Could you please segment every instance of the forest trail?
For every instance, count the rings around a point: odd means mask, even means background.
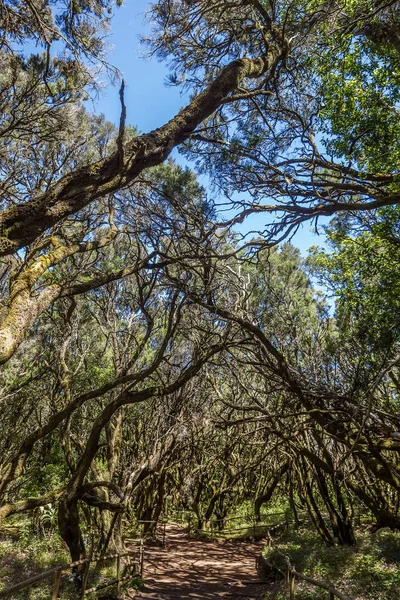
[[[199,599],[238,598],[242,600],[257,600],[264,598],[267,586],[260,583],[256,573],[256,557],[261,551],[261,544],[233,541],[222,541],[206,542],[194,540],[188,540],[183,529],[175,525],[169,525],[167,529],[166,544],[165,548],[145,547],[144,576],[145,584],[142,590],[135,596],[135,600],[154,600]]]

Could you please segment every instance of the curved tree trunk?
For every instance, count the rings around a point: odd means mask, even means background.
[[[263,505],[270,501],[275,490],[282,478],[284,474],[288,471],[289,467],[289,462],[285,462],[279,469],[276,475],[273,479],[266,491],[261,495],[256,498],[254,504],[254,510],[256,522],[261,520],[261,509]]]
[[[77,561],[84,557],[85,557],[85,548],[80,527],[78,500],[72,496],[63,496],[60,500],[59,504],[58,519],[58,524],[59,532],[61,537],[68,547],[72,561]]]

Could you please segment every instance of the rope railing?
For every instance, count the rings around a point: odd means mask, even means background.
[[[148,524],[149,525],[153,524],[155,525],[155,529],[154,530],[156,534],[157,530],[157,529],[160,524],[162,527],[162,546],[165,547],[166,541],[166,526],[169,522],[167,518],[166,517],[158,520],[138,520],[137,523],[139,525],[144,525]]]
[[[121,578],[121,562],[123,558],[137,556],[137,552],[132,551],[122,552],[104,556],[93,556],[70,563],[55,567],[35,576],[25,580],[6,589],[0,591],[0,599],[9,597],[14,593],[32,586],[47,579],[53,578],[53,583],[51,600],[57,600],[59,594],[62,574],[79,566],[84,566],[82,577],[82,583],[80,593],[81,600],[88,594],[107,587],[116,586],[118,594],[123,582],[133,579],[136,576],[132,574]],[[116,578],[100,585],[86,589],[88,579],[90,566],[92,563],[96,564],[103,561],[113,560],[116,559]],[[143,540],[130,540],[130,543],[137,543],[139,547],[138,564],[138,571],[137,576],[143,576],[144,552]]]
[[[267,538],[267,546],[269,551],[272,547],[276,553],[280,555],[284,559],[286,568],[285,572],[263,556],[263,559],[268,566],[278,571],[285,579],[288,587],[290,600],[294,600],[295,598],[296,579],[305,581],[313,586],[325,590],[329,592],[329,600],[335,600],[336,597],[340,600],[352,600],[351,598],[340,591],[330,584],[317,580],[300,572],[297,571],[290,561],[289,557],[280,551],[278,547],[273,542],[273,538],[268,531]]]
[[[273,517],[285,515],[284,512],[261,515],[257,518],[253,515],[246,515],[238,517],[234,517],[229,519],[212,519],[209,523],[209,530],[201,530],[193,526],[191,518],[189,514],[188,525],[188,534],[190,538],[191,533],[200,533],[208,535],[214,539],[219,537],[224,538],[235,533],[250,532],[253,538],[256,538],[257,534],[268,529],[272,530],[280,527],[284,527],[288,528],[294,521],[286,519],[271,528],[270,521]],[[231,522],[239,519],[243,524],[239,527],[234,527],[219,529],[215,527],[219,522],[226,523]]]
[[[271,532],[283,527],[288,528],[294,521],[286,519],[272,526],[267,525],[255,519],[253,514],[248,517],[252,521],[245,526],[233,529],[227,529],[225,532],[221,531],[217,533],[211,532],[212,535],[227,535],[231,533],[245,530],[248,531],[253,527],[253,536],[255,537],[257,527],[262,527],[267,528],[266,536],[268,549],[269,551],[273,545],[274,550],[285,560],[285,571],[284,571],[264,557],[263,559],[269,567],[276,570],[283,576],[287,583],[290,600],[295,600],[296,580],[302,580],[314,586],[329,592],[329,600],[335,600],[336,597],[340,600],[353,600],[332,585],[315,579],[296,570],[294,565],[292,565],[288,556],[282,553],[279,549],[273,542]],[[276,513],[262,516],[265,518],[284,515],[286,513]],[[235,517],[228,520],[244,519],[247,517]],[[190,520],[189,522],[189,533],[190,531]]]
[[[342,600],[353,600],[331,585],[316,580],[297,571],[290,562],[289,557],[283,554],[273,542],[271,532],[283,527],[288,528],[294,521],[287,519],[272,526],[267,521],[274,517],[285,515],[284,512],[255,515],[243,515],[222,519],[214,519],[210,521],[212,531],[202,531],[193,526],[191,514],[188,510],[185,514],[187,521],[187,532],[189,539],[191,534],[197,532],[208,533],[214,538],[219,536],[224,537],[236,532],[252,531],[254,539],[261,528],[266,530],[264,536],[267,540],[268,550],[272,544],[276,552],[284,558],[286,567],[284,571],[272,563],[264,556],[262,558],[268,566],[280,572],[286,580],[289,588],[290,600],[294,599],[296,579],[303,580],[314,586],[329,591],[329,600],[337,599]],[[121,559],[135,556],[137,552],[129,551],[124,553],[118,553],[106,556],[93,556],[61,566],[55,567],[6,589],[0,592],[0,599],[8,597],[12,594],[49,578],[53,576],[53,586],[51,600],[57,600],[59,592],[62,574],[67,571],[79,566],[85,565],[83,572],[80,598],[84,599],[87,594],[115,585],[119,594],[122,582],[135,578],[135,574],[121,577]],[[91,564],[116,559],[116,578],[96,587],[86,588]],[[166,545],[166,525],[171,520],[165,517],[158,520],[137,520],[138,525],[154,524],[156,527],[162,525],[162,545]],[[129,544],[139,544],[138,569],[137,575],[143,576],[144,558],[143,537],[139,539],[128,539]],[[219,522],[227,523],[237,521],[245,522],[247,518],[249,522],[240,527],[215,531],[215,525]]]
[[[254,513],[238,515],[231,517],[223,517],[219,518],[212,516],[211,520],[215,523],[223,522],[224,523],[228,523],[234,521],[242,521],[247,523],[255,518]],[[194,513],[190,510],[175,510],[168,513],[167,521],[171,523],[171,517],[175,519],[178,523],[187,522],[189,516],[192,516]],[[260,513],[259,517],[261,520],[281,516],[287,514],[281,510],[280,512],[270,513]]]

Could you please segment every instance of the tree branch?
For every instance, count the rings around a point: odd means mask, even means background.
[[[0,256],[6,256],[31,243],[45,231],[66,217],[80,210],[98,198],[127,186],[145,169],[162,163],[168,156],[174,147],[186,140],[201,122],[215,111],[226,97],[237,88],[245,78],[256,78],[262,76],[279,58],[280,50],[274,47],[267,56],[254,59],[244,58],[235,60],[221,70],[216,79],[173,118],[163,126],[148,133],[137,137],[123,145],[124,161],[120,162],[120,149],[108,157],[95,163],[80,167],[62,178],[42,194],[21,205],[11,207],[0,215]]]

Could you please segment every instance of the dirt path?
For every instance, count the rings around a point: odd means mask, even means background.
[[[255,568],[256,556],[261,552],[261,544],[222,541],[206,542],[188,540],[182,529],[174,525],[167,527],[166,548],[145,547],[144,577],[145,587],[134,600],[153,600],[197,599],[236,598],[247,600],[258,600],[264,598],[267,587],[259,582]]]

